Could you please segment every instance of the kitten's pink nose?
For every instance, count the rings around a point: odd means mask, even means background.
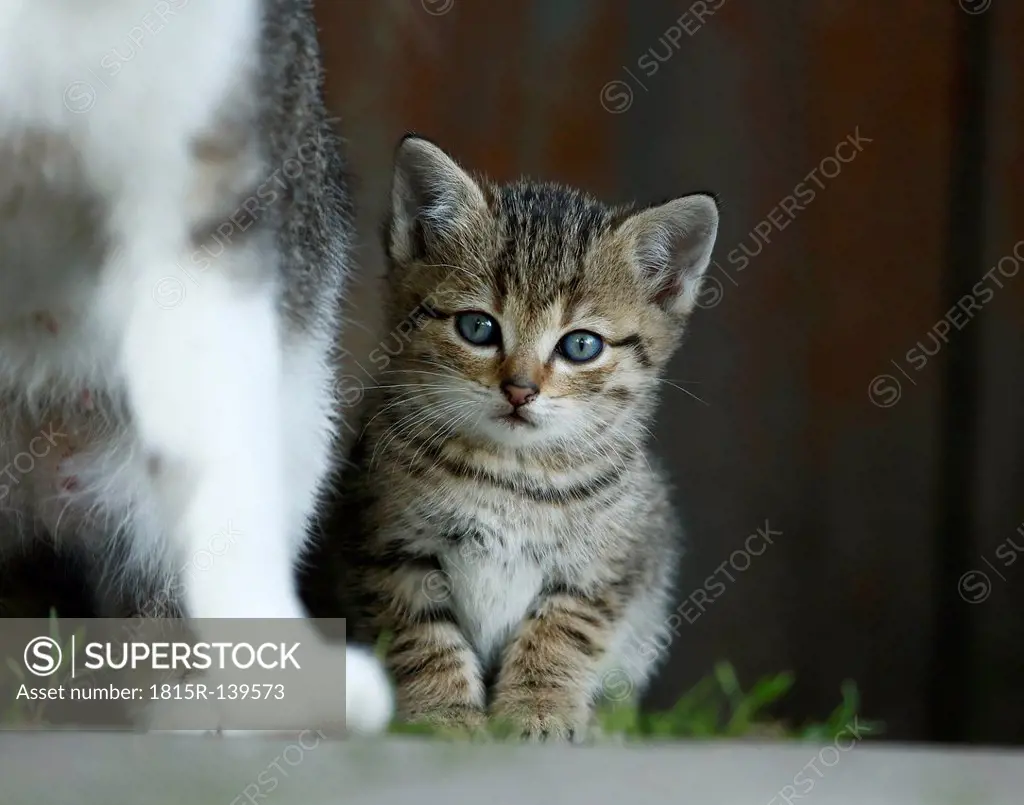
[[[537,397],[539,392],[539,387],[535,384],[531,382],[517,378],[513,378],[502,383],[501,387],[506,397],[512,405],[518,407],[527,404]]]

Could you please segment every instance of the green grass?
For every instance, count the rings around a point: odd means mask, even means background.
[[[21,726],[42,726],[46,724],[44,711],[48,701],[16,700],[5,709],[0,709],[0,724],[15,724]],[[27,677],[19,662],[11,657],[6,657],[0,665],[0,683],[4,682],[3,675],[6,669],[10,674],[10,682],[16,688],[23,684],[33,687],[39,686],[41,679]],[[60,634],[58,618],[55,610],[51,608],[49,620],[49,636],[61,646],[62,656],[68,659],[71,655],[72,639],[79,645],[84,645],[84,631],[80,630],[64,642]],[[70,662],[65,660],[54,675],[45,681],[45,687],[55,687],[70,683]],[[88,671],[80,671],[77,678],[82,679],[88,675]]]
[[[784,738],[821,742],[833,741],[849,728],[859,716],[860,698],[856,685],[851,681],[844,682],[841,688],[841,701],[823,722],[800,725],[789,725],[772,717],[770,710],[793,688],[794,676],[787,672],[761,679],[746,692],[742,689],[733,667],[727,661],[716,664],[713,672],[698,683],[668,711],[644,713],[633,707],[607,707],[598,712],[603,733],[637,739],[762,738]],[[858,727],[875,737],[882,732],[883,724],[857,719]]]

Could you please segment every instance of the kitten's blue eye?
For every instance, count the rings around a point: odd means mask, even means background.
[[[500,344],[500,329],[496,321],[486,314],[479,312],[467,312],[457,315],[456,320],[456,326],[459,333],[466,341],[477,346],[487,346]]]
[[[595,334],[587,331],[580,330],[571,332],[564,336],[559,343],[558,350],[564,357],[573,362],[581,363],[593,360],[602,352],[604,345],[603,340]]]

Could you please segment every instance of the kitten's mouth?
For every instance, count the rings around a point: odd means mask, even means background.
[[[507,414],[496,417],[496,420],[505,424],[511,428],[530,427],[534,427],[534,424],[521,415],[517,410],[514,410]]]

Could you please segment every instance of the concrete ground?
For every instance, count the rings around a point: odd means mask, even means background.
[[[678,743],[666,745],[577,747],[455,744],[406,738],[374,741],[326,741],[311,732],[292,738],[226,738],[109,734],[0,734],[0,804],[15,805],[315,805],[352,802],[361,805],[432,805],[553,803],[575,805],[670,803],[712,805],[950,805],[1021,805],[1024,801],[1024,751],[941,750],[893,744],[767,744],[743,742]]]

